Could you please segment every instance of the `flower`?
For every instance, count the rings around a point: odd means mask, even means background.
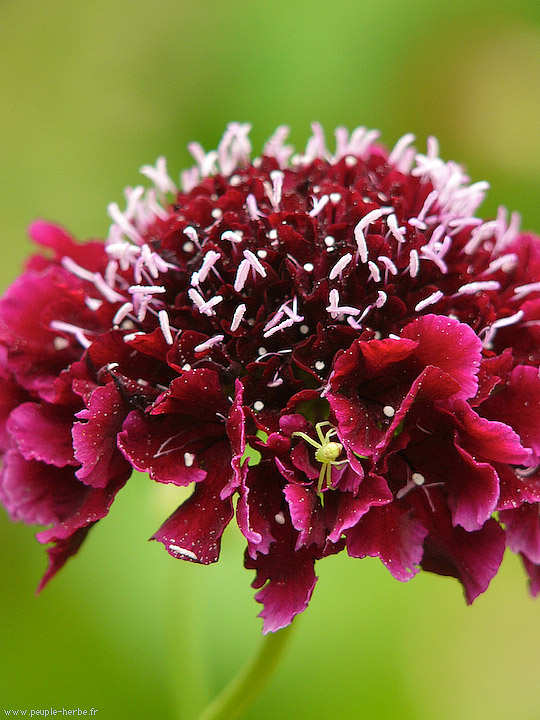
[[[234,515],[247,542],[245,565],[254,571],[265,632],[279,630],[307,606],[316,582],[315,561],[344,549],[353,557],[378,556],[397,580],[407,580],[423,569],[460,579],[469,603],[486,589],[501,563],[505,545],[522,556],[533,594],[540,592],[540,238],[518,232],[519,217],[500,210],[495,221],[475,216],[488,184],[471,183],[459,165],[439,159],[437,142],[430,137],[426,154],[417,153],[408,134],[388,153],[373,131],[337,129],[335,154],[328,151],[322,130],[316,123],[303,156],[286,144],[287,128],[279,128],[258,158],[250,161],[249,125],[232,123],[215,152],[205,153],[197,143],[189,146],[197,165],[183,174],[179,190],[169,177],[164,159],[141,169],[155,187],[126,189],[126,210],[110,204],[112,224],[107,241],[77,244],[63,228],[40,220],[30,227],[30,236],[42,248],[0,300],[1,439],[3,456],[0,496],[12,519],[49,526],[37,538],[51,547],[41,588],[78,549],[92,525],[103,518],[134,467],[155,481],[193,487],[193,493],[152,536],[174,557],[207,565],[218,560],[222,533]]]

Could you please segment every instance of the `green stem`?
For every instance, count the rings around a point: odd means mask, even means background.
[[[291,633],[291,625],[275,633],[270,633],[264,636],[262,645],[247,663],[202,713],[196,720],[234,720],[241,717],[243,713],[247,708],[258,696],[277,665]]]

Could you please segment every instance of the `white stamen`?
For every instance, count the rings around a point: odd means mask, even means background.
[[[268,196],[275,211],[279,211],[282,197],[282,192],[284,173],[280,170],[275,170],[270,173],[270,178],[272,182],[272,187],[270,188],[267,183],[265,189]]]
[[[140,169],[140,173],[144,175],[150,179],[161,193],[176,193],[177,189],[167,172],[166,161],[165,157],[161,156],[157,158],[156,167],[149,165],[145,165]]]
[[[436,291],[430,295],[426,298],[416,304],[415,308],[415,312],[420,312],[426,307],[430,305],[434,304],[444,297],[444,293],[440,291]]]
[[[108,213],[113,221],[122,231],[127,237],[138,245],[142,244],[143,240],[142,236],[132,223],[131,223],[121,211],[117,203],[110,203],[107,208]]]
[[[243,289],[248,277],[250,268],[250,264],[248,260],[244,258],[241,262],[237,269],[234,285],[234,291],[239,292]]]
[[[139,331],[131,333],[130,333],[123,336],[123,340],[125,343],[129,343],[135,339],[139,336],[143,335],[146,333]]]
[[[194,243],[196,247],[200,249],[201,247],[198,237],[197,231],[191,226],[186,226],[188,227],[184,228],[183,233]]]
[[[357,246],[357,255],[360,259],[362,263],[366,263],[368,259],[368,249],[366,241],[361,225],[361,221],[354,227],[354,233],[355,239]]]
[[[516,287],[514,291],[514,295],[520,299],[533,292],[540,292],[540,282],[535,282]]]
[[[379,282],[381,278],[379,269],[375,262],[371,261],[368,261],[368,267],[370,271],[370,274],[369,279],[373,279],[374,282]]]
[[[383,413],[386,417],[390,418],[394,417],[395,413],[395,409],[391,406],[387,405],[383,407]]]
[[[398,270],[396,266],[392,260],[388,257],[383,255],[378,257],[377,260],[381,262],[386,267],[384,268],[393,275],[397,274]]]
[[[238,328],[241,322],[246,311],[246,305],[242,302],[236,309],[233,316],[230,328],[230,332],[235,332]]]
[[[86,297],[85,298],[85,303],[86,305],[90,310],[94,312],[100,309],[103,304],[103,301],[96,298]]]
[[[256,272],[264,278],[267,274],[266,270],[257,257],[252,251],[248,250],[244,250],[243,254],[245,258],[253,269]]]
[[[472,295],[480,291],[492,291],[499,290],[501,286],[498,281],[477,281],[475,282],[467,283],[463,285],[457,290],[457,294],[461,294]]]
[[[206,341],[195,346],[194,351],[195,353],[204,352],[210,349],[214,346],[218,344],[224,339],[224,335],[217,335],[211,338]]]
[[[128,293],[135,295],[143,294],[141,295],[148,295],[161,294],[166,292],[166,288],[164,286],[142,285],[133,285],[128,288]]]
[[[72,324],[61,321],[55,321],[50,322],[50,328],[57,331],[67,333],[73,335],[78,342],[85,348],[87,348],[93,343],[83,334],[86,332],[90,332]]]
[[[73,260],[69,256],[65,256],[61,258],[61,263],[64,268],[81,279],[86,280],[93,283],[95,278],[95,273],[89,271],[79,265]]]
[[[375,302],[375,307],[379,308],[383,307],[387,300],[387,294],[383,291],[378,291],[378,297],[376,301]]]
[[[352,260],[352,254],[348,253],[340,258],[332,268],[329,274],[329,279],[332,280],[342,273],[343,270],[349,265]]]
[[[242,243],[242,235],[238,232],[228,230],[221,233],[221,240],[228,241],[234,244]]]
[[[390,232],[399,243],[404,242],[405,227],[399,227],[398,224],[396,215],[392,213],[387,218],[387,225]]]
[[[439,254],[435,252],[428,246],[424,246],[419,249],[422,254],[422,258],[428,260],[432,261],[440,270],[442,274],[446,274],[448,271],[448,266]]]
[[[114,290],[107,284],[102,276],[98,272],[94,276],[93,281],[94,285],[99,292],[111,303],[122,302],[126,300],[124,296],[118,293]]]
[[[503,327],[510,326],[521,321],[525,315],[524,311],[521,310],[512,315],[495,321],[487,330],[483,343],[484,347],[489,347],[498,329]]]
[[[113,325],[117,326],[121,324],[123,320],[127,317],[127,315],[133,311],[133,304],[130,302],[125,302],[118,310],[114,316],[112,321]]]
[[[425,481],[425,477],[420,473],[416,472],[413,472],[411,476],[411,480],[415,485],[419,486],[423,485]]]
[[[408,148],[415,139],[415,135],[408,133],[399,139],[394,147],[388,158],[388,164],[395,165],[399,162],[407,148]]]
[[[392,208],[378,208],[367,213],[364,217],[360,219],[355,229],[358,228],[363,231],[372,223],[378,220],[384,215],[388,215],[392,210]]]
[[[264,404],[262,401],[258,400],[254,402],[253,407],[255,411],[259,412],[263,410],[264,408]]]
[[[158,317],[159,321],[162,332],[167,344],[172,345],[174,342],[171,332],[169,318],[166,310],[159,310]]]
[[[213,297],[209,300],[205,302],[198,308],[200,313],[210,316],[215,315],[213,308],[218,304],[223,301],[223,297],[219,295]]]
[[[312,209],[309,213],[309,217],[315,217],[322,211],[329,201],[329,195],[324,195],[319,199],[314,201],[314,205]]]
[[[419,269],[419,256],[417,250],[413,249],[410,253],[409,260],[409,268],[410,275],[413,279],[418,275]]]
[[[209,250],[204,257],[202,265],[198,272],[199,282],[204,282],[206,279],[210,271],[221,257],[221,254],[212,250]]]
[[[250,193],[246,198],[246,203],[248,211],[249,217],[250,215],[251,220],[256,220],[260,217],[263,217],[263,213],[259,209],[257,205],[256,199],[254,195]]]
[[[330,304],[326,307],[326,311],[330,314],[333,319],[339,318],[340,315],[351,315],[355,316],[360,314],[360,310],[356,308],[348,306],[339,306],[339,293],[337,289],[332,289],[329,294],[329,300]]]
[[[486,269],[483,274],[490,274],[501,270],[504,272],[510,272],[515,266],[518,261],[518,256],[513,253],[503,255],[496,259],[492,261]]]
[[[116,275],[118,268],[118,262],[115,260],[110,260],[106,267],[104,280],[112,289],[116,283]]]

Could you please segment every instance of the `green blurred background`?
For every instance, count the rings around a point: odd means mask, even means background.
[[[256,151],[279,123],[290,124],[294,143],[304,145],[312,119],[322,121],[330,137],[335,125],[379,127],[389,145],[408,130],[416,133],[420,149],[429,133],[439,136],[443,156],[465,162],[474,180],[487,179],[493,186],[483,212],[492,216],[501,202],[522,212],[525,227],[540,230],[540,11],[538,0],[492,1],[429,0],[222,2],[216,1],[4,0],[0,5],[0,227],[3,245],[0,282],[4,288],[16,275],[29,248],[24,229],[35,216],[59,220],[81,238],[107,234],[106,203],[121,200],[124,185],[138,183],[137,168],[165,153],[174,176],[191,161],[184,147],[195,138],[208,149],[215,147],[227,121],[251,121]],[[81,552],[37,599],[33,592],[45,565],[44,550],[35,543],[33,529],[11,524],[0,510],[0,709],[98,708],[97,720],[192,718],[229,678],[260,640],[260,623],[251,588],[252,573],[242,569],[242,542],[234,528],[226,533],[220,563],[208,568],[172,560],[158,544],[145,541],[179,502],[176,492],[137,475],[119,496],[108,518],[92,531]],[[518,560],[508,556],[488,592],[467,609],[456,581],[423,574],[401,585],[375,560],[354,561],[343,554],[318,564],[320,579],[308,611],[298,619],[292,646],[269,687],[246,715],[247,719],[475,720],[540,719],[540,602],[529,598]]]

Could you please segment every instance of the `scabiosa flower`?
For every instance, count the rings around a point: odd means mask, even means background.
[[[415,152],[408,134],[389,152],[378,144],[376,131],[336,129],[336,151],[332,154],[317,123],[302,156],[285,143],[288,129],[281,127],[252,162],[248,124],[230,124],[216,152],[205,153],[197,143],[189,146],[197,165],[183,174],[179,190],[168,176],[164,159],[141,169],[155,187],[126,189],[126,208],[108,206],[113,223],[107,241],[77,244],[63,228],[39,220],[29,228],[32,239],[43,248],[0,300],[1,439],[3,455],[0,496],[12,519],[49,526],[37,535],[41,543],[52,543],[42,587],[78,549],[92,525],[104,516],[134,467],[158,482],[194,487],[192,494],[153,535],[173,557],[204,564],[218,560],[222,533],[234,514],[247,543],[245,566],[254,570],[265,633],[284,627],[307,606],[316,581],[314,561],[345,549],[351,557],[378,556],[397,580],[408,580],[421,568],[461,580],[468,603],[484,591],[497,571],[506,545],[522,556],[533,594],[540,592],[540,240],[518,232],[519,218],[501,209],[494,221],[475,216],[488,184],[471,182],[459,165],[440,160],[436,141],[430,137],[426,155]]]

